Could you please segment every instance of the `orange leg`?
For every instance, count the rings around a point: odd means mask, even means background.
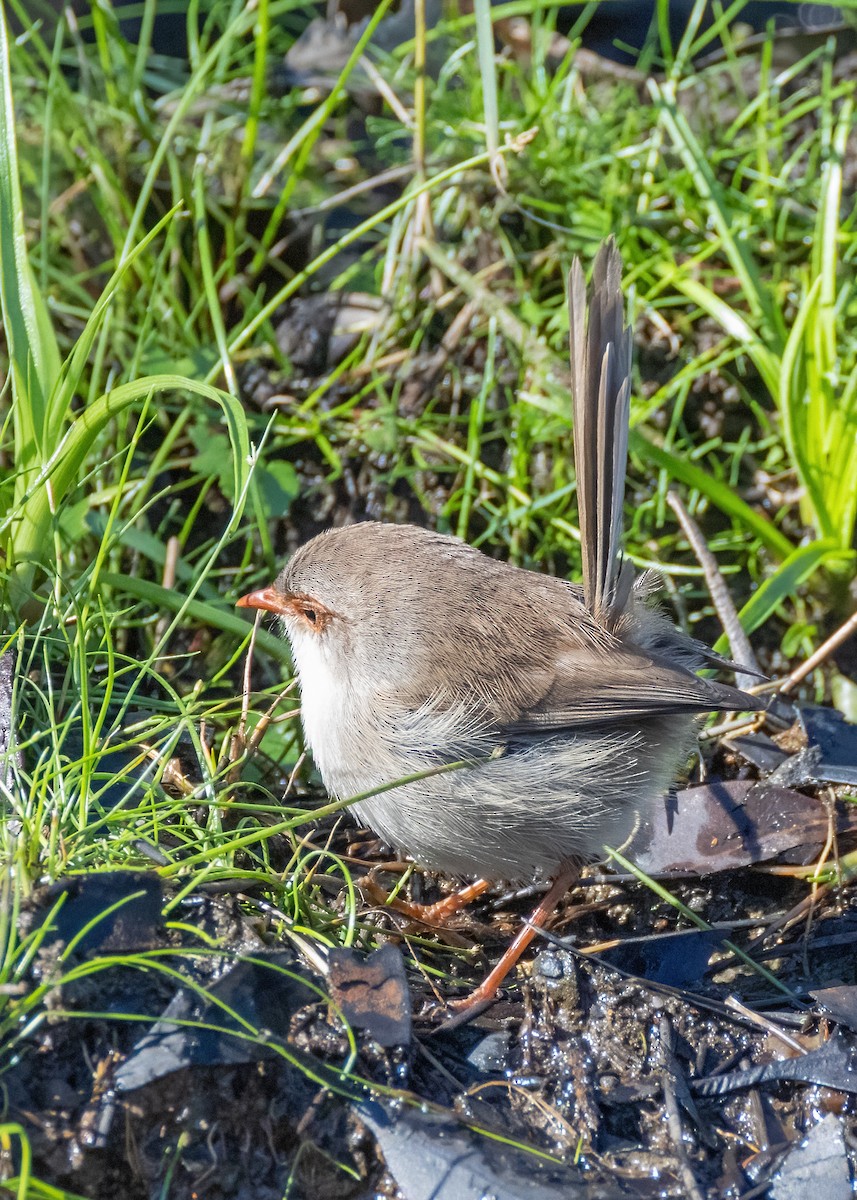
[[[443,1028],[450,1028],[462,1024],[480,1012],[492,1002],[504,980],[536,936],[538,927],[544,926],[554,912],[559,902],[577,880],[579,873],[577,867],[567,864],[562,868],[548,891],[533,913],[529,923],[519,932],[498,963],[479,986],[466,997],[449,1002],[449,1007],[455,1010],[455,1016],[444,1023]]]
[[[376,903],[382,904],[419,922],[430,925],[442,925],[488,889],[490,882],[486,880],[479,880],[433,904],[424,905],[397,899],[390,899],[386,892],[371,878],[371,874],[361,882],[361,887]]]

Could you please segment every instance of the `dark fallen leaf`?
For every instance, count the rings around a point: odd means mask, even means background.
[[[819,779],[818,770],[821,755],[818,746],[808,746],[799,751],[786,757],[771,773],[765,782],[769,786],[788,788],[794,788],[817,784]]]
[[[810,991],[810,994],[824,1011],[840,1024],[848,1027],[853,1031],[857,1032],[857,985],[843,985]]]
[[[315,18],[289,49],[279,70],[275,72],[274,87],[284,90],[294,87],[328,90],[341,72],[365,27],[366,20],[349,22],[347,14],[336,7],[326,18]],[[390,54],[403,43],[414,38],[415,30],[414,0],[404,0],[397,11],[390,10],[377,26],[366,52],[372,57],[377,49]],[[442,64],[446,48],[433,38],[426,49],[429,55],[426,65],[429,74],[436,75]],[[424,18],[427,28],[432,29],[440,22],[442,15],[441,0],[426,0]],[[368,87],[368,81],[358,67],[349,78],[347,86],[352,91]]]
[[[729,739],[728,746],[765,774],[769,774],[789,757],[787,752],[782,749],[765,733],[758,731],[753,733]]]
[[[715,781],[685,790],[665,799],[663,806],[644,819],[625,853],[643,870],[654,875],[679,874],[705,875],[761,862],[796,847],[823,845],[829,828],[828,810],[821,801],[793,790],[745,781]],[[836,804],[837,831],[841,834],[857,830],[857,807]]]
[[[130,871],[112,871],[70,876],[35,892],[22,919],[22,930],[31,931],[41,925],[61,899],[60,904],[41,942],[48,947],[59,941],[66,946],[75,941],[75,953],[119,953],[152,947],[157,943],[162,924],[162,886],[160,878],[153,873]]]
[[[769,699],[766,709],[766,724],[770,724],[771,728],[779,728],[785,730],[791,727],[798,720],[798,707],[791,699],[776,692]]]
[[[167,1008],[116,1071],[114,1083],[118,1092],[130,1092],[166,1075],[191,1066],[212,1066],[261,1061],[276,1056],[277,1050],[265,1041],[271,1037],[287,1041],[292,1017],[299,1009],[319,999],[319,994],[311,985],[310,978],[289,953],[281,952],[239,962],[221,978],[206,985],[207,996],[189,985],[180,987]]]
[[[662,1012],[658,1024],[658,1044],[655,1048],[655,1061],[658,1061],[660,1080],[668,1110],[672,1106],[677,1116],[677,1105],[681,1107],[706,1140],[711,1145],[710,1135],[701,1117],[690,1091],[687,1076],[675,1051],[675,1033],[667,1012]],[[685,1042],[686,1050],[691,1053],[690,1049]]]
[[[849,1200],[853,1195],[850,1172],[844,1138],[842,1118],[831,1113],[812,1128],[804,1139],[790,1151],[782,1167],[773,1180],[769,1192],[770,1200],[805,1200],[810,1194],[813,1200]]]
[[[360,30],[356,24],[349,25],[346,19],[338,14],[330,19],[318,17],[309,23],[286,54],[282,63],[273,73],[271,82],[276,94],[284,93],[293,88],[315,87],[321,89],[330,87],[332,82],[344,67],[358,39]]]
[[[578,1173],[502,1141],[479,1135],[449,1116],[423,1109],[405,1108],[395,1112],[375,1100],[356,1105],[357,1115],[375,1136],[388,1169],[400,1194],[408,1200],[533,1200],[587,1200],[603,1194]]]
[[[349,1025],[365,1032],[383,1047],[409,1045],[411,1035],[411,1008],[409,990],[402,955],[397,947],[389,943],[366,957],[346,948],[331,949],[328,956],[329,969],[328,980],[332,999],[340,1008]]]
[[[599,953],[599,960],[637,978],[677,988],[684,988],[699,982],[705,973],[712,955],[730,935],[730,930],[721,928],[712,930],[691,930],[625,939],[619,944]]]
[[[818,706],[808,706],[800,709],[800,720],[811,747],[818,747],[821,756],[815,766],[816,778],[821,782],[857,785],[857,725],[850,723],[835,709]]]
[[[489,1033],[480,1039],[466,1055],[466,1061],[476,1070],[483,1074],[502,1073],[507,1069],[509,1061],[509,1049],[512,1036],[508,1030],[498,1030]]]
[[[692,1090],[706,1096],[719,1096],[735,1090],[770,1082],[785,1081],[813,1084],[851,1093],[857,1093],[857,1046],[852,1036],[839,1032],[819,1049],[795,1058],[780,1060],[720,1076],[714,1076],[694,1081]]]

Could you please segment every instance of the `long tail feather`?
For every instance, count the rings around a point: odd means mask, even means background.
[[[596,257],[588,302],[580,260],[573,261],[569,284],[570,345],[574,428],[574,450],[582,550],[584,600],[598,621],[609,628],[625,607],[631,584],[631,572],[622,570],[621,551],[622,517],[628,441],[630,403],[632,334],[624,322],[624,300],[621,288],[622,261],[612,236],[601,246]]]

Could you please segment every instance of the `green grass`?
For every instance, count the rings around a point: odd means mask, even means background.
[[[356,915],[350,867],[334,852],[304,845],[311,815],[282,793],[302,751],[292,698],[281,700],[252,757],[244,748],[262,712],[278,699],[290,672],[284,642],[259,631],[249,709],[241,701],[241,671],[251,627],[233,608],[236,597],[274,576],[290,547],[327,520],[364,509],[353,493],[372,493],[372,515],[420,518],[525,565],[567,574],[580,568],[568,421],[564,278],[574,253],[590,261],[602,237],[617,234],[640,335],[627,512],[628,552],[640,566],[657,565],[681,591],[694,629],[718,637],[699,570],[664,499],[677,486],[703,528],[769,667],[803,657],[846,614],[857,508],[857,235],[848,159],[855,151],[854,82],[837,76],[833,43],[820,42],[787,67],[775,66],[770,44],[744,55],[727,39],[723,61],[697,71],[693,36],[670,53],[656,83],[584,79],[573,59],[547,63],[554,7],[538,10],[530,64],[478,53],[474,18],[452,23],[446,69],[416,92],[407,46],[383,66],[405,106],[416,93],[415,128],[384,107],[366,116],[363,145],[352,146],[356,55],[325,101],[270,94],[265,80],[300,28],[303,4],[215,4],[176,79],[121,39],[107,4],[93,10],[96,44],[43,24],[3,46],[0,124],[0,260],[7,382],[0,398],[0,643],[18,656],[15,699],[24,762],[13,761],[0,847],[15,876],[6,924],[12,980],[27,956],[11,931],[18,903],[38,883],[74,871],[153,866],[145,846],[167,856],[159,871],[187,894],[203,880],[252,878],[297,925],[325,944],[371,944],[371,933]],[[273,314],[323,277],[326,286],[384,296],[381,325],[348,356],[303,385],[273,341]],[[401,195],[361,193],[346,234],[290,257],[295,218],[343,190],[395,166],[409,172]],[[243,372],[271,363],[291,401],[269,412],[247,398]],[[807,685],[806,696],[854,706],[853,685],[830,664]],[[446,360],[422,383],[443,335],[465,304],[471,309]],[[347,902],[335,909],[317,885],[319,872],[341,877]],[[10,1030],[26,1019],[2,993]],[[501,155],[506,189],[498,191],[490,166]]]

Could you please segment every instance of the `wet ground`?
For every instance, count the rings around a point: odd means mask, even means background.
[[[444,1001],[478,980],[534,906],[535,896],[494,891],[442,932],[358,899],[358,924],[379,948],[374,954],[330,949],[285,925],[263,894],[238,880],[181,899],[165,922],[162,905],[171,898],[154,874],[126,872],[77,877],[38,894],[21,920],[24,935],[51,921],[20,994],[32,1025],[16,1031],[3,1076],[8,1119],[22,1123],[33,1147],[36,1175],[86,1197],[256,1198],[393,1196],[458,1200],[474,1197],[797,1197],[810,1178],[817,1196],[846,1197],[854,1174],[857,1029],[857,900],[835,881],[811,891],[796,875],[836,844],[841,856],[854,844],[857,821],[841,778],[857,773],[853,731],[811,715],[778,739],[798,747],[777,755],[777,740],[756,734],[745,752],[778,764],[761,772],[735,751],[719,750],[711,762],[734,779],[683,790],[639,844],[673,901],[632,877],[589,871],[538,948],[530,967],[495,1004],[465,1027],[443,1028]],[[384,851],[348,825],[328,823],[315,834],[353,862],[357,879],[375,864],[378,881],[395,882],[383,867]],[[418,876],[420,898],[433,899],[450,888],[449,880]],[[349,898],[327,877],[327,902],[345,914]],[[788,769],[799,787],[777,784]]]

